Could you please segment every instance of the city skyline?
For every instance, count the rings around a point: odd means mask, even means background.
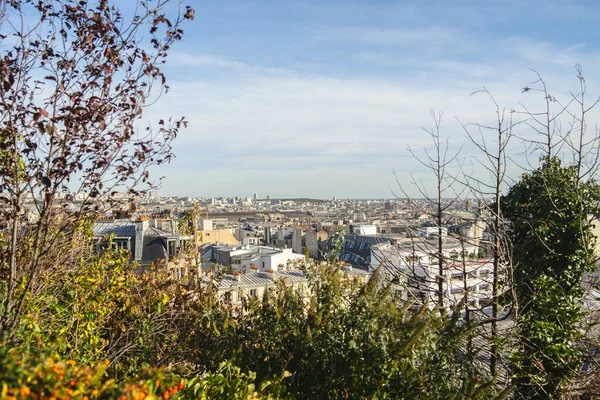
[[[591,99],[597,92],[598,75],[592,69],[600,55],[594,17],[599,5],[581,1],[566,5],[558,2],[453,2],[452,6],[435,2],[278,2],[208,1],[196,13],[196,21],[185,28],[186,40],[172,48],[166,69],[170,90],[144,115],[144,121],[157,114],[176,117],[184,114],[190,123],[174,143],[175,158],[170,165],[153,170],[153,177],[165,176],[160,193],[167,195],[215,197],[262,191],[274,197],[365,198],[389,198],[396,187],[391,168],[395,168],[402,183],[408,183],[410,171],[428,184],[432,178],[406,150],[407,144],[417,149],[430,143],[421,127],[431,127],[429,109],[444,110],[443,133],[452,135],[451,147],[456,148],[465,141],[456,117],[465,122],[486,122],[493,118],[493,106],[485,97],[469,95],[485,85],[505,109],[519,109],[519,101],[535,106],[539,99],[530,93],[521,93],[522,88],[537,78],[531,69],[539,71],[548,83],[551,92],[563,98],[578,87],[574,65],[583,64]],[[461,153],[467,164],[476,151],[468,144]],[[409,196],[418,195],[408,187]]]

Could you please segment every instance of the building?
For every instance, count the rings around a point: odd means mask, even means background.
[[[229,229],[220,229],[206,230],[202,229],[197,231],[198,237],[198,241],[197,245],[200,246],[210,244],[215,244],[238,245],[239,242]]]
[[[326,251],[328,235],[328,232],[324,231],[309,231],[305,233],[304,240],[305,246],[308,251],[310,257],[314,259],[319,259]]]
[[[141,218],[137,220],[124,219],[114,220],[97,220],[94,224],[93,229],[96,251],[101,252],[110,244],[114,248],[126,249],[130,254],[130,261],[138,264],[141,271],[152,265],[162,265],[172,272],[174,276],[180,278],[188,273],[189,264],[185,259],[185,251],[192,242],[192,237],[178,233],[176,221],[169,219],[155,219]]]
[[[264,230],[256,230],[249,226],[245,226],[235,230],[235,237],[241,245],[258,245],[264,242]]]
[[[292,248],[295,253],[302,253],[303,251],[303,231],[300,229],[295,229],[292,234]]]
[[[419,227],[417,230],[417,236],[421,238],[430,239],[436,238],[440,235],[439,234],[440,229],[437,227]],[[441,227],[441,234],[442,238],[444,238],[448,236],[448,228],[444,227]]]
[[[234,271],[240,272],[253,270],[258,271],[275,271],[292,263],[304,262],[305,258],[304,255],[292,252],[292,249],[285,249],[263,246],[244,245],[234,246],[215,245],[209,246],[203,250],[202,257],[204,261],[232,267]]]
[[[366,270],[371,270],[371,264],[372,258],[371,247],[381,243],[388,243],[393,240],[385,236],[369,235],[348,234],[342,237],[338,236],[333,236],[328,240],[327,250],[329,255],[339,247],[337,259],[340,261],[348,263],[355,268]]]
[[[377,233],[377,228],[375,225],[359,224],[349,225],[349,233],[357,235],[376,235]]]
[[[384,283],[391,283],[394,291],[401,292],[405,299],[413,298],[418,300],[422,303],[432,306],[437,302],[439,265],[437,239],[412,238],[390,243],[382,243],[371,246],[371,269],[379,269]],[[447,238],[444,242],[442,254],[444,260],[443,269],[443,294],[449,305],[456,305],[467,296],[468,303],[474,307],[485,306],[491,299],[491,284],[493,265],[490,259],[479,259],[474,256],[476,247],[461,240]]]
[[[238,307],[243,304],[244,299],[250,299],[255,298],[262,299],[269,290],[274,290],[278,283],[283,284],[296,290],[304,297],[305,301],[309,300],[312,294],[308,279],[300,268],[291,264],[284,267],[278,267],[273,270],[260,270],[252,269],[241,272],[237,271],[231,274],[227,274],[220,280],[215,281],[209,274],[203,276],[203,281],[207,284],[214,284],[219,297],[224,301]],[[367,282],[369,275],[366,271],[360,270],[354,270],[350,265],[342,265],[338,272],[343,275],[345,279],[355,280],[363,284]]]

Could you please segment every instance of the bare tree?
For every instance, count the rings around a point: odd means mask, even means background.
[[[431,128],[422,128],[431,137],[433,149],[423,148],[423,156],[419,156],[411,147],[407,148],[414,159],[434,174],[435,178],[435,193],[432,197],[422,180],[418,180],[411,174],[412,184],[426,201],[427,205],[427,212],[434,218],[437,229],[437,246],[433,256],[437,263],[437,273],[435,277],[437,288],[437,305],[443,310],[445,306],[444,297],[444,266],[445,262],[444,251],[444,236],[446,236],[444,225],[444,213],[453,206],[460,195],[456,190],[457,178],[449,173],[449,169],[456,161],[460,153],[462,146],[455,152],[450,152],[449,138],[442,138],[441,127],[443,112],[429,111],[435,125]],[[394,174],[399,189],[405,198],[410,198],[394,170]],[[452,192],[452,196],[447,198],[449,192]],[[418,210],[423,207],[414,207]]]
[[[63,232],[75,232],[83,221],[117,190],[127,190],[133,195],[140,193],[142,183],[150,185],[148,166],[169,161],[172,157],[170,143],[186,123],[184,119],[158,119],[144,128],[139,127],[144,108],[156,97],[168,89],[162,69],[171,45],[182,38],[181,22],[193,18],[193,9],[181,5],[175,18],[169,19],[166,14],[167,0],[138,0],[132,16],[125,16],[108,0],[81,2],[69,0],[23,0],[3,2],[0,43],[0,203],[2,210],[2,221],[7,233],[6,251],[0,255],[0,268],[7,278],[2,300],[0,332],[10,339],[26,298],[37,290],[36,277],[42,270],[58,267],[57,260],[51,258],[54,249],[77,237]],[[66,210],[59,201],[60,194],[70,189],[85,197],[78,210]],[[26,200],[34,207],[35,218],[26,218]]]
[[[489,125],[478,123],[460,123],[467,138],[483,155],[483,161],[478,157],[473,157],[477,166],[476,170],[485,171],[485,175],[465,174],[466,184],[474,196],[480,200],[480,214],[488,214],[491,221],[491,239],[489,244],[493,266],[492,281],[491,318],[483,323],[489,323],[491,330],[490,335],[491,349],[490,362],[489,366],[491,375],[496,378],[498,374],[497,366],[499,357],[498,345],[499,341],[498,324],[501,317],[500,312],[500,296],[507,287],[510,277],[507,273],[507,264],[510,260],[506,253],[507,247],[504,242],[504,222],[500,201],[505,184],[508,160],[506,149],[513,135],[513,128],[524,121],[514,122],[511,113],[507,116],[506,110],[500,107],[488,89],[484,88],[472,94],[484,94],[490,99],[494,107],[495,119],[495,124]],[[552,145],[550,139],[547,143],[550,149]]]

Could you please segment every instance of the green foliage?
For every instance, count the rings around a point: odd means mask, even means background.
[[[544,398],[557,396],[566,389],[581,366],[581,354],[580,347],[582,310],[581,301],[584,292],[580,282],[584,274],[594,270],[594,248],[595,238],[591,230],[590,215],[597,216],[599,212],[600,189],[595,182],[579,182],[576,167],[563,166],[558,158],[545,158],[538,169],[529,174],[525,174],[503,199],[503,211],[512,224],[509,234],[512,244],[515,290],[518,303],[518,329],[520,346],[513,357],[517,367],[515,383],[521,396],[529,398]]]
[[[366,285],[350,281],[337,265],[308,266],[305,271],[310,283],[303,294],[282,282],[262,299],[247,299],[243,311],[219,301],[215,293],[194,285],[175,282],[160,274],[136,275],[125,251],[108,249],[100,255],[81,256],[79,267],[66,270],[59,269],[41,276],[46,289],[40,297],[27,297],[24,316],[9,351],[1,354],[0,380],[8,382],[15,392],[26,382],[34,392],[68,394],[67,389],[113,397],[120,393],[133,398],[137,395],[211,399],[228,398],[441,398],[488,398],[494,391],[487,377],[473,372],[464,353],[465,338],[470,328],[461,324],[456,316],[452,319],[424,308],[415,313],[379,286],[377,275]],[[64,386],[59,375],[43,380],[34,377],[50,358],[68,371],[75,386]],[[21,375],[15,373],[17,353],[24,355]]]
[[[232,362],[243,371],[255,371],[257,380],[262,382],[289,370],[292,376],[285,380],[286,395],[301,399],[324,398],[394,398],[435,399],[462,398],[466,395],[476,398],[489,398],[494,389],[485,376],[476,374],[475,380],[468,377],[468,362],[464,353],[465,338],[469,328],[461,324],[458,318],[450,319],[424,307],[416,313],[409,310],[408,304],[403,306],[386,291],[380,289],[376,277],[366,286],[347,280],[336,266],[309,267],[306,272],[310,277],[313,296],[309,301],[297,291],[281,283],[276,291],[267,294],[262,301],[248,300],[243,314],[236,318],[234,323],[214,335],[198,337],[194,347],[206,349],[229,348],[222,356],[232,358]],[[203,351],[203,359],[211,358],[208,351]]]
[[[287,371],[280,376],[275,376],[271,379],[267,379],[261,382],[257,391],[255,383],[256,374],[251,372],[247,374],[242,372],[240,368],[232,365],[231,362],[223,362],[215,373],[208,373],[201,377],[193,378],[187,381],[186,388],[179,394],[183,398],[188,398],[212,400],[245,399],[273,399],[284,398],[285,388],[282,381],[290,375]]]

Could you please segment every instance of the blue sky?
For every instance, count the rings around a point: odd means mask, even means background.
[[[186,116],[190,123],[174,144],[175,161],[153,173],[165,177],[160,193],[165,195],[214,196],[251,196],[254,192],[272,197],[369,198],[389,197],[396,186],[392,167],[412,195],[416,194],[409,184],[411,174],[430,186],[432,177],[407,152],[407,145],[417,150],[430,143],[422,128],[432,126],[429,109],[444,110],[443,134],[450,137],[450,146],[457,149],[465,139],[456,118],[466,122],[487,122],[494,118],[494,107],[485,97],[468,95],[485,85],[504,108],[517,110],[522,102],[533,108],[540,105],[536,97],[520,90],[536,78],[531,69],[541,72],[553,94],[568,97],[568,89],[577,90],[574,66],[577,62],[583,65],[591,97],[597,91],[600,32],[597,28],[600,3],[593,1],[363,1],[207,0],[189,2],[196,10],[196,19],[184,26],[185,38],[172,49],[166,71],[171,91],[149,110],[150,114]],[[468,166],[478,154],[468,144],[462,149],[461,158]]]

